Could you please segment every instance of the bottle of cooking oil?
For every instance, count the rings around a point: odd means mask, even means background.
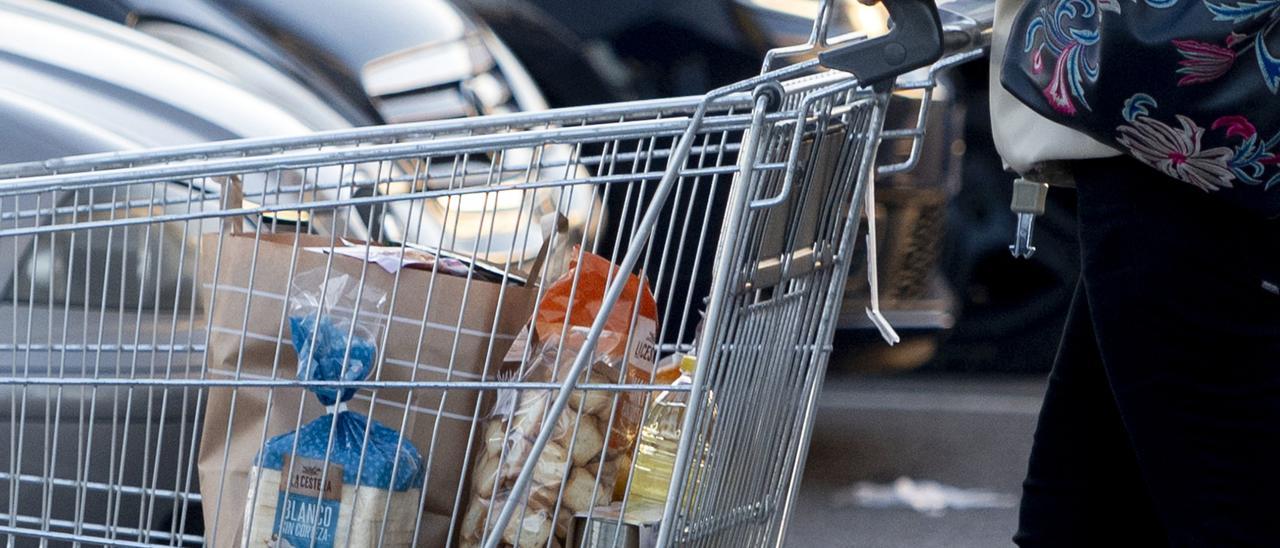
[[[682,432],[685,412],[688,406],[688,392],[664,391],[655,396],[649,406],[648,412],[637,439],[638,446],[632,469],[629,504],[662,506],[666,501]],[[686,386],[691,384],[696,362],[694,356],[684,356],[679,363],[680,376],[670,385],[675,386]]]

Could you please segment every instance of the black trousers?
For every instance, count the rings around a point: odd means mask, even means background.
[[[1280,294],[1280,224],[1234,211],[1201,192],[1126,158],[1077,162],[1076,166],[1082,273],[1038,423],[1023,494],[1015,543],[1022,547],[1165,546],[1280,546]]]

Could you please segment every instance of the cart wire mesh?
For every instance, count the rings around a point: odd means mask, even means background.
[[[977,55],[970,50],[943,60],[918,79],[896,85],[924,92],[918,127],[882,130],[889,90],[866,89],[850,74],[803,60],[701,96],[93,155],[0,167],[0,270],[8,280],[0,294],[0,440],[8,440],[0,466],[0,531],[11,545],[242,545],[270,516],[253,512],[260,499],[273,498],[253,455],[273,438],[326,415],[306,390],[356,389],[351,406],[414,441],[425,464],[406,523],[390,523],[391,497],[363,501],[383,517],[367,544],[388,544],[398,526],[412,545],[561,546],[585,542],[582,531],[595,531],[597,545],[625,545],[640,428],[660,393],[681,394],[687,402],[667,500],[648,534],[662,544],[723,546],[779,544],[795,497],[841,298],[882,140],[919,139],[937,70]],[[320,273],[323,287],[348,279],[359,294],[385,292],[384,308],[335,307],[350,325],[368,318],[380,326],[372,374],[365,380],[299,379],[287,304],[307,269]],[[586,326],[563,319],[556,334],[537,331],[549,285],[566,279],[569,307],[588,290],[580,266],[589,252],[610,262],[602,303]],[[657,300],[646,357],[635,356],[644,306],[623,307],[624,333],[610,332],[605,324],[632,273]],[[696,355],[691,384],[658,383],[654,361]],[[626,342],[613,376],[598,376],[602,341],[612,336]],[[436,262],[426,270],[404,266],[425,252]],[[562,344],[541,351],[531,333]],[[351,366],[349,339],[341,370]],[[881,171],[909,169],[913,159]]]

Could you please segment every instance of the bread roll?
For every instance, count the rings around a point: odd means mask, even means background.
[[[534,468],[533,485],[538,487],[552,485],[558,485],[565,479],[568,456],[565,448],[556,443],[548,443]]]
[[[569,539],[573,522],[573,512],[563,507],[556,516],[555,523],[555,534],[557,538],[553,543],[554,546],[559,544],[558,539]]]
[[[507,433],[506,428],[506,423],[498,418],[494,418],[486,421],[482,435],[482,451],[488,455],[498,455],[502,452]]]
[[[577,427],[577,431],[572,442],[572,460],[575,465],[582,465],[600,457],[604,444],[603,433],[599,427],[599,423],[593,416],[585,415],[580,418]]]
[[[579,413],[599,416],[609,408],[613,398],[613,393],[601,390],[575,390],[570,400],[570,406]],[[613,384],[611,380],[605,375],[592,370],[587,377],[586,383],[593,384]]]
[[[478,545],[482,540],[484,522],[488,513],[488,501],[477,498],[474,498],[468,505],[468,509],[460,525],[460,529],[459,536],[464,546],[471,545]]]
[[[571,472],[562,497],[562,505],[574,512],[584,511],[594,506],[595,502],[609,499],[609,494],[599,493],[595,483],[596,476],[582,468],[574,468]]]
[[[503,532],[502,538],[504,542],[513,545],[532,547],[537,547],[545,545],[550,537],[553,529],[550,516],[543,512],[531,512],[527,511],[522,518],[518,515],[513,517]]]
[[[473,494],[483,499],[487,499],[491,498],[494,492],[494,488],[499,480],[497,473],[500,457],[495,454],[490,454],[486,452],[478,460],[473,470],[472,475]]]

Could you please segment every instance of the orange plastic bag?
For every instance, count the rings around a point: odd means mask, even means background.
[[[589,328],[600,313],[609,282],[617,275],[617,267],[603,257],[587,252],[581,252],[582,259],[572,261],[568,272],[550,286],[544,295],[538,308],[535,330],[540,339],[561,332],[566,326]],[[647,383],[656,357],[656,337],[657,309],[656,302],[647,282],[637,275],[629,274],[623,292],[607,319],[604,331],[616,336],[600,338],[596,353],[621,358],[625,353],[625,348],[606,347],[607,343],[630,342],[631,350],[627,378]],[[631,330],[633,317],[635,321],[635,331]]]

